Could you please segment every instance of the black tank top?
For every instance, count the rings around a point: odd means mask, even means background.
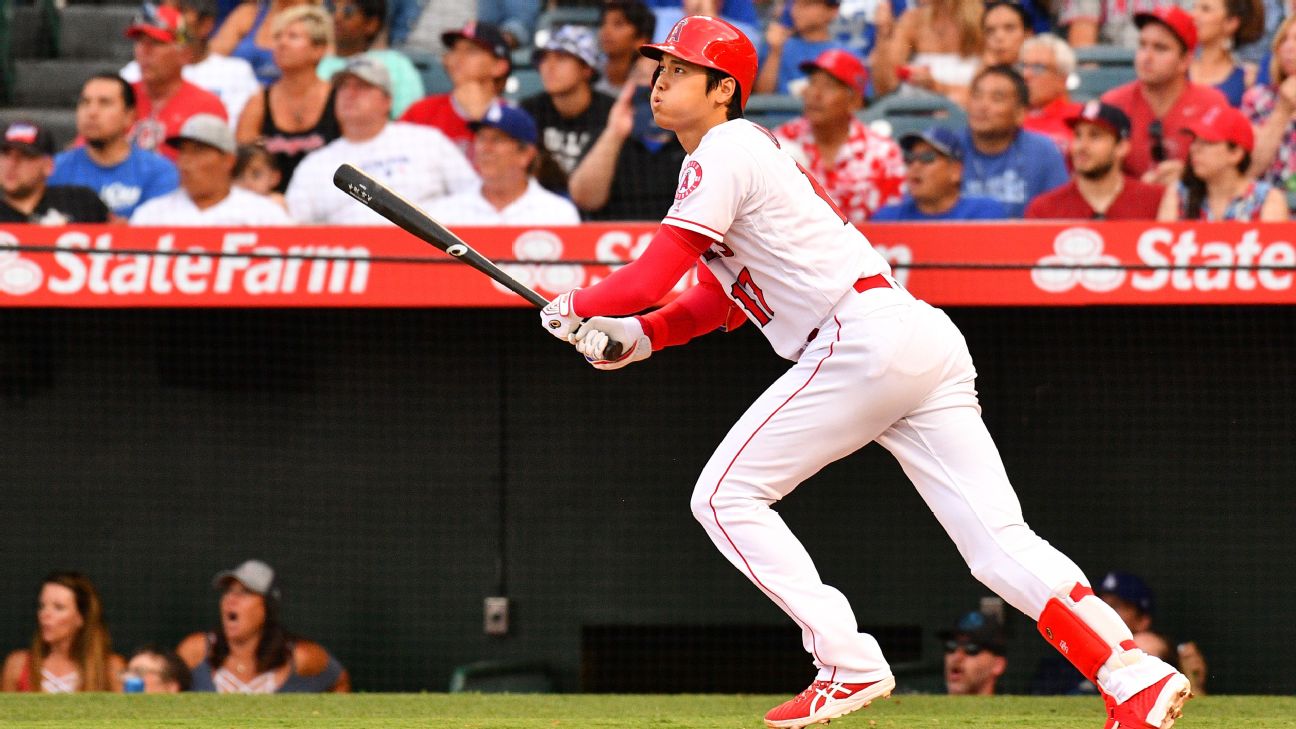
[[[260,131],[263,143],[281,174],[281,179],[276,191],[285,192],[294,170],[305,155],[322,147],[341,136],[341,131],[334,111],[335,89],[331,90],[320,118],[312,128],[298,132],[284,132],[275,123],[270,103],[270,88],[263,89],[263,99],[265,111]]]

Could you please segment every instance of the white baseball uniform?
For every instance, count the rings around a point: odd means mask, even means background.
[[[1059,584],[1088,583],[1079,567],[1029,529],[995,446],[982,421],[974,384],[976,374],[963,336],[943,312],[913,297],[891,278],[887,263],[764,129],[739,118],[712,128],[683,163],[675,202],[663,222],[707,236],[715,242],[702,256],[729,296],[793,366],[760,397],[731,429],[704,469],[692,494],[692,510],[722,553],[803,629],[803,642],[824,680],[854,683],[881,680],[891,672],[874,637],[860,633],[850,605],[840,591],[823,584],[807,551],[771,507],[818,470],[875,440],[893,454],[968,563],[972,574],[1032,619],[1037,619]]]

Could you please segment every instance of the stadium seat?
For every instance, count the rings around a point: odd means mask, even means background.
[[[1134,62],[1134,49],[1121,46],[1107,45],[1094,45],[1075,49],[1077,67],[1098,66],[1127,66],[1132,67]]]
[[[1111,89],[1129,82],[1137,78],[1133,66],[1100,66],[1089,68],[1077,68],[1076,75],[1078,81],[1071,94],[1073,100],[1079,102],[1085,102],[1099,98],[1102,94]]]
[[[420,74],[426,96],[448,93],[451,89],[452,85],[439,58],[433,54],[425,51],[411,50],[403,50]]]
[[[897,138],[911,132],[919,132],[933,126],[942,126],[957,129],[967,125],[966,112],[954,102],[943,96],[925,93],[914,93],[892,94],[876,101],[856,115],[875,131]]]
[[[516,101],[533,95],[543,91],[543,86],[538,69],[532,68],[521,68],[513,71],[506,83],[503,95],[508,99]]]
[[[781,94],[752,94],[749,98],[748,102],[744,109],[745,118],[768,129],[773,129],[800,115],[802,111],[803,105],[801,100],[793,96]]]
[[[554,693],[557,687],[551,671],[546,664],[536,661],[481,661],[456,667],[451,676],[448,692],[453,693],[469,692],[492,693]]]

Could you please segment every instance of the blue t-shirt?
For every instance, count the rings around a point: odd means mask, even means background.
[[[989,198],[961,195],[953,207],[946,212],[934,215],[925,214],[918,209],[915,201],[909,194],[905,194],[901,202],[888,205],[880,209],[870,218],[870,222],[933,221],[952,220],[993,220],[1004,219],[1008,217],[1007,211],[1001,202]]]
[[[1065,163],[1055,143],[1046,136],[1025,130],[1019,131],[1011,145],[1002,153],[992,156],[981,154],[974,147],[970,130],[966,127],[961,134],[965,157],[963,167],[962,191],[965,195],[988,197],[1002,202],[1012,218],[1021,218],[1028,203],[1036,196],[1066,183],[1069,179]]]
[[[120,163],[112,167],[101,167],[92,160],[83,146],[56,155],[54,171],[48,181],[49,185],[81,185],[94,189],[112,213],[127,220],[137,206],[151,199],[171,192],[179,186],[178,174],[173,163],[156,153],[132,147],[130,155]]]

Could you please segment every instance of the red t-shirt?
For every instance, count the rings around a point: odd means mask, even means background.
[[[425,97],[409,106],[401,117],[400,121],[430,126],[438,129],[455,144],[471,160],[470,150],[473,135],[468,126],[468,122],[459,112],[450,94],[445,94]]]
[[[137,102],[137,119],[129,134],[130,140],[140,148],[157,152],[174,161],[178,151],[164,143],[166,138],[178,134],[184,122],[191,116],[201,113],[210,113],[228,121],[225,107],[216,95],[188,82],[182,82],[180,87],[162,108],[155,109],[142,81],[132,84]]]
[[[1141,84],[1137,80],[1111,90],[1102,96],[1102,101],[1119,108],[1129,117],[1131,124],[1130,151],[1125,160],[1123,169],[1126,173],[1138,177],[1154,166],[1151,155],[1152,141],[1149,132],[1150,125],[1156,118],[1141,91]],[[1215,88],[1189,82],[1166,116],[1162,117],[1162,137],[1167,159],[1186,160],[1190,138],[1185,132],[1188,120],[1199,116],[1213,106],[1229,106],[1226,97]]]
[[[1082,195],[1074,180],[1038,196],[1027,207],[1023,216],[1029,219],[1081,219],[1090,220],[1098,218],[1096,212]],[[1147,184],[1126,175],[1123,189],[1101,218],[1105,220],[1155,220],[1163,193],[1161,186]]]
[[[1077,115],[1083,105],[1070,101],[1064,96],[1057,99],[1040,109],[1028,111],[1023,124],[1024,129],[1048,136],[1056,144],[1070,168],[1069,146],[1074,138],[1074,130],[1065,122],[1067,118]]]

